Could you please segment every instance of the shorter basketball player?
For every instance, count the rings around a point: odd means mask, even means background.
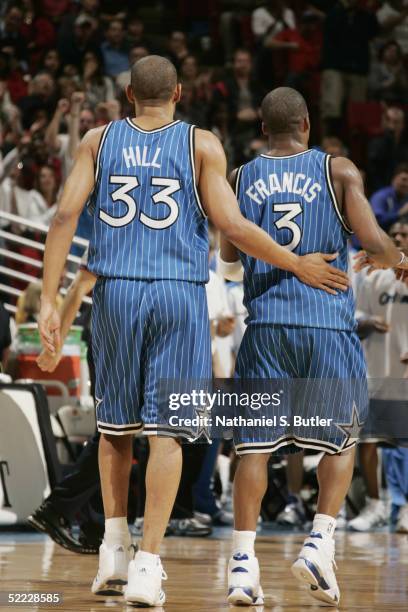
[[[299,582],[308,585],[311,596],[336,607],[341,597],[334,571],[334,534],[336,518],[349,487],[353,471],[355,438],[336,424],[362,424],[367,410],[366,369],[360,342],[355,332],[354,300],[351,289],[336,296],[302,284],[293,276],[244,254],[224,240],[221,249],[221,260],[227,262],[226,269],[236,268],[239,256],[244,268],[244,301],[249,313],[248,324],[237,359],[236,376],[241,379],[319,379],[323,389],[325,380],[343,381],[337,404],[320,402],[320,417],[332,419],[333,426],[316,428],[303,434],[285,433],[278,427],[251,429],[246,427],[234,428],[234,443],[240,458],[234,482],[235,529],[233,533],[233,552],[228,571],[228,600],[231,604],[252,605],[263,602],[259,568],[254,549],[257,522],[267,483],[267,463],[272,452],[295,452],[306,447],[325,452],[318,467],[319,497],[312,530],[291,570]],[[373,262],[386,267],[407,267],[407,259],[379,227],[365,197],[361,177],[355,165],[345,158],[333,158],[320,151],[308,148],[310,124],[305,101],[297,91],[289,88],[279,88],[267,94],[262,104],[263,129],[269,138],[269,151],[239,168],[233,177],[238,201],[243,215],[269,233],[272,238],[293,253],[302,254],[317,250],[340,253],[335,263],[342,271],[347,272],[347,238],[354,232]],[[292,413],[300,415],[312,407],[316,400],[302,398],[302,403],[291,407]]]

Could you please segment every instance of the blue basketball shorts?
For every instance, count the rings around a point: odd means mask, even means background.
[[[170,280],[143,281],[114,278],[99,278],[93,292],[92,331],[92,344],[96,373],[96,405],[97,427],[100,432],[117,435],[131,434],[162,435],[191,438],[191,431],[166,426],[162,419],[158,419],[159,386],[163,380],[211,379],[212,368],[209,324],[205,284]]]
[[[306,448],[311,448],[331,454],[341,452],[355,445],[359,435],[359,431],[368,414],[368,399],[365,361],[359,337],[354,332],[320,328],[294,326],[250,324],[247,328],[237,357],[236,368],[236,378],[241,379],[281,382],[281,400],[280,406],[271,408],[268,414],[274,422],[269,426],[246,426],[247,419],[243,425],[235,427],[233,433],[235,447],[238,454],[263,453],[277,452],[287,454]]]

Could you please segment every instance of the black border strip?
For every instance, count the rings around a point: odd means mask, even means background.
[[[286,437],[282,437],[274,442],[256,443],[243,443],[234,446],[238,455],[242,454],[262,452],[273,452],[281,448],[290,444],[295,444],[299,447],[310,448],[327,452],[330,454],[338,454],[353,447],[357,441],[350,444],[347,444],[343,447],[317,440],[310,440],[299,438],[295,436],[290,436]]]
[[[277,160],[282,159],[287,159],[299,156],[312,151],[314,149],[307,149],[307,150],[299,152],[294,154],[283,156],[271,156],[267,154],[262,154],[261,152],[260,156],[265,158]]]
[[[244,166],[245,165],[242,165],[237,169],[234,182],[234,190],[237,200],[239,195],[239,190],[241,181],[242,173]]]
[[[344,218],[341,213],[336,194],[334,188],[331,167],[331,163],[332,155],[326,155],[325,160],[325,174],[329,192],[334,209],[339,220],[343,228],[348,234],[353,235],[353,231],[347,224]]]
[[[201,215],[204,219],[208,218],[202,205],[198,191],[196,180],[195,155],[195,132],[196,126],[192,124],[189,129],[189,150],[190,164],[192,173],[193,181],[193,186],[196,202]]]
[[[126,120],[129,125],[136,130],[142,133],[149,134],[162,131],[169,128],[176,124],[180,123],[180,120],[175,120],[158,128],[150,130],[146,130],[141,128],[134,123],[130,117],[126,117]]]

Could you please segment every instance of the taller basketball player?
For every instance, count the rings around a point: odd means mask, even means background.
[[[209,379],[211,375],[210,335],[204,283],[208,280],[207,216],[240,250],[297,276],[300,280],[331,293],[348,289],[345,272],[327,264],[338,256],[316,254],[300,257],[275,243],[264,231],[241,216],[233,192],[226,179],[226,160],[221,144],[213,135],[174,119],[175,106],[182,94],[174,66],[165,58],[150,56],[139,61],[133,66],[127,94],[135,109],[136,119],[127,118],[90,131],[83,139],[47,238],[44,262],[44,275],[40,328],[44,346],[52,352],[59,346],[60,322],[55,303],[58,283],[81,211],[88,198],[93,217],[93,229],[90,242],[88,270],[99,277],[93,292],[93,349],[96,367],[97,426],[100,432],[99,463],[106,523],[104,541],[100,549],[99,570],[92,586],[93,593],[121,592],[126,582],[125,597],[128,602],[152,606],[162,604],[165,598],[161,586],[163,571],[159,556],[159,549],[178,488],[182,456],[178,438],[191,436],[191,431],[166,427],[157,423],[157,390],[160,379]],[[140,549],[129,564],[129,535],[126,517],[133,434],[142,433],[149,436],[150,454],[146,477],[146,499],[143,536]]]
[[[258,563],[254,553],[256,527],[261,502],[267,486],[267,463],[271,453],[280,449],[286,453],[311,447],[325,453],[318,466],[319,498],[312,530],[291,570],[299,581],[308,585],[311,595],[327,604],[338,605],[340,594],[334,571],[334,534],[336,518],[351,481],[358,426],[363,422],[367,408],[366,369],[361,346],[355,331],[354,301],[351,289],[334,297],[301,283],[296,277],[242,252],[224,240],[221,255],[229,270],[235,267],[240,255],[244,270],[244,300],[249,313],[248,325],[237,357],[236,372],[238,378],[273,379],[289,378],[320,379],[318,392],[328,399],[317,415],[326,419],[330,426],[310,428],[295,432],[277,427],[259,429],[237,428],[234,432],[236,451],[241,456],[234,482],[235,530],[233,534],[233,555],[229,565],[229,603],[250,605],[263,602]],[[262,104],[263,128],[269,139],[269,151],[238,169],[234,177],[237,197],[242,214],[267,232],[275,240],[300,256],[319,250],[340,253],[336,265],[347,271],[347,238],[354,232],[373,263],[388,267],[407,268],[407,259],[379,227],[366,199],[360,174],[352,162],[344,158],[335,158],[308,147],[310,125],[305,101],[297,91],[290,88],[279,88],[267,94]],[[304,395],[298,406],[288,406],[292,416],[311,415],[311,409],[318,398],[316,393],[306,407]],[[339,391],[334,399],[331,384]]]

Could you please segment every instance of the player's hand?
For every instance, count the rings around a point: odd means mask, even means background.
[[[61,325],[60,316],[55,305],[50,302],[42,301],[38,320],[38,324],[41,341],[44,348],[47,351],[52,355],[56,355],[60,351],[61,345],[61,338],[60,333]]]
[[[374,259],[369,256],[363,249],[356,254],[353,258],[355,262],[353,269],[355,272],[359,272],[363,270],[363,269],[367,269],[367,275],[371,274],[374,271],[380,269],[388,269],[388,267],[378,263],[374,261]]]
[[[229,335],[234,331],[235,325],[235,319],[233,316],[229,316],[222,319],[218,322],[217,331],[217,335],[221,337],[225,337]]]
[[[314,253],[304,256],[300,256],[298,269],[295,273],[298,279],[304,283],[311,286],[325,291],[333,295],[337,295],[338,291],[346,291],[350,285],[348,275],[344,272],[328,264],[328,262],[333,261],[338,257],[338,253],[330,254]]]
[[[61,114],[65,114],[68,112],[70,105],[68,100],[64,98],[63,98],[59,100],[57,106],[57,111]]]
[[[372,330],[382,334],[386,333],[390,331],[391,327],[385,320],[382,316],[373,316],[368,319],[368,323],[372,326]]]
[[[51,354],[45,350],[43,350],[37,359],[36,362],[40,369],[45,372],[53,372],[56,368],[61,358],[61,353],[60,351],[55,354]]]

